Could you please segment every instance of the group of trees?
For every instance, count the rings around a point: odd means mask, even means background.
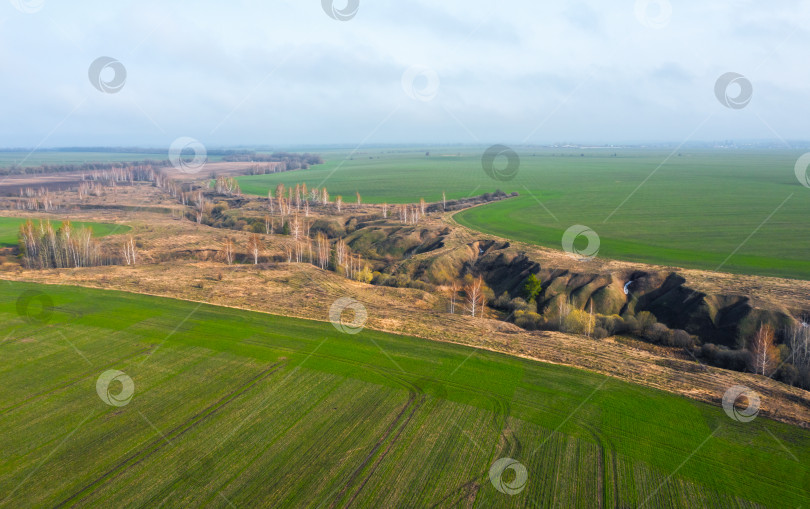
[[[781,331],[764,322],[746,339],[744,347],[736,349],[710,343],[702,345],[697,351],[697,355],[712,365],[738,371],[746,371],[774,378],[788,384],[810,389],[810,328],[802,321],[791,324]]]
[[[307,153],[299,154],[297,153],[275,152],[271,154],[257,153],[254,151],[231,151],[222,158],[223,161],[234,162],[268,162],[281,163],[268,168],[268,172],[287,171],[298,169],[307,169],[312,165],[323,164],[324,161],[320,155]],[[209,152],[209,154],[216,155],[216,152]]]
[[[70,221],[65,221],[59,228],[55,228],[50,221],[40,221],[37,225],[30,219],[19,228],[19,239],[22,258],[26,267],[34,269],[87,267],[122,263],[128,265],[136,265],[138,258],[138,246],[132,234],[127,236],[119,250],[105,250],[97,239],[93,237],[91,227],[74,227]]]
[[[237,180],[232,177],[218,176],[215,180],[215,190],[218,194],[222,194],[230,196],[241,196],[241,190]]]
[[[50,212],[58,210],[61,206],[61,202],[58,198],[57,191],[77,191],[79,200],[83,200],[90,196],[101,196],[105,193],[104,188],[111,188],[114,194],[118,186],[132,185],[136,182],[156,182],[160,171],[151,165],[137,165],[133,163],[110,163],[99,165],[82,165],[82,168],[86,167],[100,166],[102,167],[90,170],[85,168],[77,185],[72,183],[62,187],[55,185],[49,187],[41,186],[37,188],[29,187],[19,187],[19,198],[10,199],[9,207],[19,210],[26,210],[35,211],[42,210]],[[71,165],[71,169],[78,168]]]
[[[295,187],[285,188],[284,183],[279,183],[274,191],[268,191],[268,209],[271,214],[278,212],[282,218],[293,213],[299,213],[303,212],[307,218],[310,214],[310,204],[327,205],[330,199],[328,191],[325,187],[320,189],[316,188],[308,189],[306,183],[296,185]]]
[[[0,175],[25,174],[47,174],[73,172],[78,173],[85,173],[101,171],[120,170],[126,170],[139,167],[161,167],[170,165],[169,160],[163,161],[144,160],[146,161],[128,162],[98,162],[78,164],[55,164],[26,167],[20,166],[13,166],[4,168],[0,168]]]
[[[805,321],[797,321],[785,328],[781,334],[783,340],[782,344],[777,344],[778,334],[775,328],[766,323],[760,325],[748,344],[748,351],[747,364],[751,372],[765,376],[776,378],[786,383],[810,389],[810,327]]]
[[[457,309],[457,304],[461,305],[464,312],[469,314],[473,317],[480,317],[484,316],[486,303],[491,295],[491,291],[485,283],[482,276],[476,277],[468,273],[461,281],[453,279],[448,286],[448,297],[449,305],[448,309],[451,314],[455,314]]]
[[[309,263],[325,270],[332,270],[351,279],[368,283],[372,281],[373,276],[371,268],[367,262],[357,253],[352,253],[349,247],[343,239],[338,239],[333,246],[327,236],[321,231],[316,232],[313,238],[309,236],[309,225],[305,228],[295,228],[291,234],[292,239],[283,242],[284,259],[289,263]],[[257,233],[250,233],[245,244],[246,257],[254,264],[258,264],[267,247],[265,240]],[[222,244],[220,251],[220,258],[228,264],[235,263],[239,247],[231,237],[226,237]]]
[[[668,346],[692,347],[697,339],[683,330],[670,328],[659,322],[651,312],[643,311],[635,315],[628,312],[622,315],[606,315],[595,312],[592,300],[587,302],[583,309],[575,305],[570,298],[564,294],[557,295],[552,305],[547,305],[543,314],[538,313],[537,299],[543,291],[542,281],[534,274],[530,274],[522,284],[519,296],[513,298],[506,292],[491,301],[493,307],[507,312],[516,325],[529,330],[557,330],[598,339],[617,334],[629,334],[657,344]]]
[[[25,210],[34,211],[43,210],[47,212],[51,212],[58,209],[58,203],[55,199],[55,197],[44,187],[35,192],[32,188],[25,188],[25,195],[20,188],[20,199],[13,200],[14,207],[18,210]]]
[[[19,236],[24,263],[29,268],[41,269],[46,268],[88,267],[102,264],[104,260],[101,249],[97,241],[92,236],[91,228],[74,228],[69,221],[65,221],[60,228],[55,229],[49,221],[41,221],[36,226],[33,221],[29,220],[20,226]]]
[[[763,323],[746,339],[744,348],[737,350],[709,343],[696,348],[698,338],[681,329],[671,329],[658,321],[652,313],[645,311],[620,315],[605,315],[594,313],[592,301],[583,309],[574,305],[569,298],[558,295],[556,305],[546,307],[545,314],[537,313],[536,300],[542,290],[542,282],[534,275],[530,275],[522,286],[522,296],[511,298],[506,292],[491,302],[494,308],[509,311],[516,324],[529,330],[542,329],[551,329],[588,336],[598,339],[616,334],[628,334],[661,345],[691,349],[710,364],[732,370],[744,371],[775,378],[786,383],[810,389],[810,325],[804,321],[797,321],[780,333],[771,324]]]

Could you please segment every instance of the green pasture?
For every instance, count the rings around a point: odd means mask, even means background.
[[[520,197],[463,211],[454,217],[462,224],[487,233],[559,249],[564,231],[574,225],[585,225],[600,235],[600,257],[739,273],[810,279],[810,190],[800,184],[793,171],[801,150],[690,149],[686,150],[598,148],[518,148],[520,167],[513,180],[493,179],[482,170],[481,157],[486,148],[448,147],[430,149],[368,149],[353,154],[333,152],[326,154],[326,164],[281,174],[239,177],[242,192],[264,196],[280,182],[290,186],[304,181],[310,187],[326,186],[333,198],[341,194],[347,203],[353,202],[358,191],[366,203],[440,201],[443,190],[449,200],[499,190],[519,193]],[[505,168],[506,159],[498,158],[494,167]]]
[[[748,423],[733,421],[721,408],[579,370],[414,338],[366,330],[356,335],[343,334],[327,322],[309,321],[126,293],[66,287],[0,282],[0,386],[0,506],[253,507],[447,507],[469,504],[478,507],[807,507],[810,502],[810,431],[760,418]],[[513,496],[497,490],[489,478],[490,465],[506,456],[525,466],[528,480]],[[98,395],[98,378],[108,370],[120,370],[135,384],[131,398],[124,406],[110,406]],[[125,384],[119,379],[103,387],[102,395],[119,396]],[[511,469],[501,479],[508,484],[515,479]]]

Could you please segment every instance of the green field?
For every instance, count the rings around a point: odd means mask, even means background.
[[[587,225],[601,237],[601,257],[741,273],[810,279],[810,190],[798,184],[793,168],[802,151],[778,150],[682,150],[664,162],[672,151],[659,149],[520,149],[521,164],[516,179],[504,182],[490,179],[481,168],[482,148],[434,148],[426,158],[423,150],[376,149],[355,154],[350,161],[341,153],[325,153],[326,164],[284,174],[240,177],[242,191],[263,196],[280,181],[288,185],[305,181],[309,187],[325,185],[333,197],[340,194],[350,203],[358,190],[366,202],[416,202],[422,197],[429,201],[439,201],[444,190],[449,200],[496,190],[517,191],[521,197],[464,211],[455,216],[460,223],[475,229],[513,239],[560,249],[562,235],[571,225]]]
[[[0,247],[8,247],[17,246],[19,242],[18,237],[20,225],[26,222],[28,218],[4,217],[0,217]],[[94,237],[102,237],[113,234],[120,234],[125,233],[131,229],[129,226],[108,223],[86,222],[72,222],[71,224],[77,228],[82,227],[86,228],[88,227],[92,228]],[[55,229],[61,227],[61,221],[52,221],[52,224]],[[36,219],[34,223],[38,224]]]
[[[578,370],[413,338],[366,331],[356,335],[341,334],[329,323],[306,321],[131,294],[67,287],[0,282],[1,364],[0,375],[0,507],[75,505],[143,507],[211,506],[224,507],[443,507],[469,504],[484,507],[809,507],[810,499],[810,432],[759,417],[749,424],[732,421],[720,408]],[[513,496],[499,492],[488,479],[489,466],[505,456],[524,464],[529,477],[523,490]],[[109,406],[97,395],[97,378],[108,369],[121,370],[134,381],[134,396],[126,406]],[[20,295],[29,295],[28,315],[17,303]],[[110,386],[113,396],[124,386],[117,382]],[[29,299],[33,290],[48,297]]]

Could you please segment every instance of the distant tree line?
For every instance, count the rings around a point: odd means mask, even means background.
[[[47,164],[38,166],[24,167],[16,165],[10,167],[0,168],[0,175],[26,175],[47,174],[73,172],[90,172],[108,170],[115,170],[144,167],[148,166],[155,167],[163,167],[171,165],[168,160],[163,161],[145,160],[147,161],[125,162],[96,162],[77,164]]]
[[[323,164],[324,161],[320,155],[307,153],[300,154],[296,153],[280,152],[276,152],[269,154],[250,151],[244,151],[242,152],[234,152],[223,156],[223,161],[232,162],[275,162],[284,163],[287,170],[296,169],[307,169],[312,165]]]

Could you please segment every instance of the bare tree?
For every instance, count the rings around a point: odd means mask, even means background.
[[[229,237],[225,237],[227,238],[223,241],[222,252],[221,250],[224,260],[230,265],[234,262],[235,254],[235,248],[233,240]]]
[[[316,248],[318,260],[318,266],[322,269],[326,269],[328,264],[329,254],[329,248],[330,248],[328,239],[323,232],[318,232],[316,235]]]
[[[206,206],[205,199],[203,192],[199,191],[195,199],[196,219],[197,223],[201,224],[205,211]]]
[[[263,248],[263,243],[261,239],[258,234],[254,233],[248,237],[248,251],[253,254],[254,260],[254,264],[258,264],[258,259],[261,252]]]
[[[806,319],[798,322],[790,326],[787,332],[786,336],[788,340],[790,348],[790,355],[791,363],[796,367],[802,370],[810,370],[810,327]]]
[[[356,193],[356,202],[358,207],[360,206],[362,202],[360,193],[357,190]]]
[[[388,204],[384,202],[382,207],[383,209],[383,217],[386,218],[388,217]]]
[[[474,318],[478,312],[479,316],[483,314],[484,298],[484,290],[485,286],[482,277],[474,278],[472,276],[468,275],[465,279],[464,291],[466,296],[466,301],[467,309]]]
[[[137,260],[137,251],[135,239],[132,235],[129,235],[125,241],[122,250],[123,257],[126,265],[135,265]]]
[[[442,192],[442,196],[443,210],[446,211],[446,195],[444,191]]]
[[[341,195],[338,195],[336,198],[335,205],[336,203],[337,210],[340,214],[341,211],[342,205],[343,200]]]
[[[460,290],[460,286],[457,280],[454,279],[450,285],[450,313],[453,314],[455,313],[455,308],[457,295]]]
[[[336,242],[335,249],[335,267],[345,267],[347,253],[348,249],[344,240],[340,239]]]
[[[276,199],[279,205],[280,212],[282,216],[285,215],[284,204],[283,202],[284,198],[284,191],[285,191],[283,183],[279,183],[276,187],[275,192]]]
[[[751,352],[750,367],[754,373],[766,376],[771,376],[778,366],[779,360],[779,353],[775,345],[775,334],[773,328],[767,324],[761,324],[752,341],[750,347]]]
[[[290,226],[290,230],[291,234],[296,242],[298,241],[301,236],[301,227],[302,229],[301,223],[297,214],[296,214],[293,219]]]

